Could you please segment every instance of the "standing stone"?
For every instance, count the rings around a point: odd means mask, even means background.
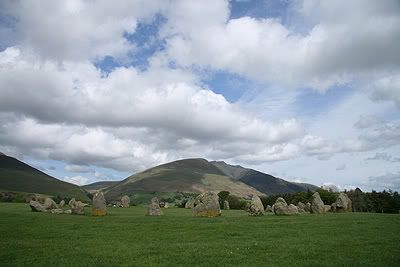
[[[160,207],[158,198],[157,197],[153,197],[151,200],[150,205],[149,203],[148,209],[146,215],[151,216],[158,216],[163,215],[163,214]]]
[[[216,217],[221,215],[221,213],[218,195],[212,192],[205,192],[196,197],[195,204],[195,205],[192,211],[193,216],[202,217]]]
[[[297,206],[299,213],[303,213],[306,212],[305,209],[306,205],[304,203],[300,202],[298,202]]]
[[[32,199],[29,203],[30,207],[31,207],[32,211],[37,212],[45,212],[47,211],[41,203],[37,201],[33,200]]]
[[[273,212],[273,210],[271,206],[272,205],[267,205],[266,209],[265,207],[265,212]]]
[[[92,205],[92,215],[95,216],[105,216],[107,213],[107,208],[106,201],[104,195],[102,191],[99,192],[98,192],[93,196]]]
[[[61,200],[59,204],[60,209],[61,208],[65,205],[65,201],[63,200]]]
[[[169,208],[169,203],[167,202],[165,202],[164,207],[164,208],[168,209],[166,208]]]
[[[325,214],[326,212],[330,212],[332,208],[331,205],[324,205],[324,210]]]
[[[125,195],[121,198],[121,203],[122,207],[127,208],[129,208],[130,204],[130,200],[129,196]]]
[[[273,212],[277,215],[296,215],[298,214],[298,210],[296,206],[292,204],[288,205],[286,201],[281,197],[279,197],[273,206]]]
[[[325,211],[324,202],[322,201],[318,192],[315,192],[312,196],[311,209],[311,213],[320,214],[325,213]]]
[[[352,210],[352,202],[348,196],[344,193],[340,193],[337,198],[336,202],[333,204],[334,210],[334,211],[339,212],[351,212]]]
[[[307,212],[311,212],[311,203],[309,202],[307,202],[304,208],[305,211]]]
[[[193,209],[195,204],[195,200],[194,198],[190,198],[185,204],[185,208],[188,209]]]
[[[229,210],[230,209],[229,202],[226,200],[225,199],[223,207],[225,211],[226,210]]]
[[[247,211],[249,212],[249,215],[254,216],[260,216],[264,215],[264,207],[261,200],[258,196],[254,195],[253,195],[251,200],[250,205]]]
[[[80,201],[76,201],[75,198],[72,198],[69,202],[68,204],[71,208],[71,214],[82,215],[84,215],[84,204]]]
[[[58,207],[55,201],[50,198],[46,198],[44,202],[43,207],[47,210],[53,209],[57,209]]]

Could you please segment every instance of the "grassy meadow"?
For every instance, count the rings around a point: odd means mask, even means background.
[[[400,266],[400,215],[394,214],[351,213],[347,214],[306,215],[289,217],[281,217],[270,215],[259,217],[249,217],[245,211],[236,210],[224,211],[222,216],[217,218],[196,218],[191,216],[191,210],[173,208],[163,210],[166,216],[158,217],[144,217],[145,207],[109,208],[109,215],[105,217],[92,217],[88,208],[86,216],[62,215],[31,212],[28,204],[14,203],[0,203],[0,266],[24,265],[35,266],[151,266],[155,265],[170,266],[178,265],[219,266],[237,265],[242,266]]]

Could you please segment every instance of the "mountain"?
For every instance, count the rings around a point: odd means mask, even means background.
[[[12,157],[7,156],[2,153],[0,155],[0,189],[3,191],[12,191],[30,193],[38,193],[52,196],[73,197],[85,201],[89,200],[85,191],[78,186],[59,180],[44,173]]]
[[[239,196],[247,196],[253,194],[262,195],[266,194],[287,193],[297,192],[311,190],[315,190],[317,186],[289,182],[271,175],[243,167],[238,165],[234,166],[221,161],[208,161],[204,159],[184,159],[157,166],[131,176],[120,182],[109,187],[104,190],[108,199],[119,199],[122,195],[126,194],[130,195],[137,191],[152,192],[187,192],[200,193],[206,191],[218,192],[224,190],[228,191],[232,194]]]
[[[125,194],[132,195],[135,191],[154,192],[187,192],[200,193],[206,191],[212,191],[218,193],[219,191],[226,190],[237,196],[246,196],[254,194],[262,195],[262,193],[240,181],[233,179],[225,174],[211,163],[204,159],[184,159],[157,166],[139,173],[133,175],[113,186],[105,190],[107,199],[118,199]]]
[[[237,165],[236,166],[230,165],[222,161],[212,161],[211,164],[212,164],[225,174],[254,188],[267,195],[281,193],[291,193],[305,191],[309,190],[314,191],[318,189],[318,187],[310,184],[289,182],[280,178],[275,177],[271,175]]]
[[[97,182],[90,184],[82,186],[80,187],[82,188],[90,193],[93,193],[100,190],[104,190],[107,189],[107,188],[117,184],[120,181],[99,181],[101,182]]]

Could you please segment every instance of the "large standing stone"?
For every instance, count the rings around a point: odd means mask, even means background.
[[[279,197],[273,206],[273,212],[277,215],[296,215],[298,214],[298,210],[296,206],[292,204],[288,205],[286,201],[281,197]]]
[[[195,204],[195,199],[193,198],[189,198],[185,204],[185,208],[188,209],[193,209]]]
[[[45,212],[47,211],[43,205],[39,202],[34,200],[32,200],[29,202],[30,208],[31,206],[32,211],[39,212]]]
[[[229,210],[230,209],[229,202],[226,200],[225,199],[223,207],[225,211],[226,210]]]
[[[352,210],[352,202],[348,196],[344,193],[340,193],[337,198],[336,202],[333,205],[333,207],[334,211],[339,212],[351,212]]]
[[[322,201],[318,192],[315,192],[312,196],[311,209],[311,213],[320,214],[325,213],[325,211],[324,202]]]
[[[54,209],[58,209],[58,207],[55,201],[50,198],[46,198],[44,202],[43,207],[47,210]]]
[[[107,213],[107,207],[105,198],[103,192],[99,191],[101,192],[97,192],[93,197],[92,204],[92,215],[95,216],[105,216]]]
[[[84,204],[80,201],[76,201],[75,198],[72,198],[69,202],[68,204],[71,208],[71,214],[82,215],[84,215]]]
[[[220,206],[219,202],[219,198],[217,194],[210,192],[205,192],[196,197],[195,204],[195,205],[192,211],[193,216],[204,217],[213,217],[220,216],[221,214]]]
[[[304,203],[300,202],[298,202],[297,206],[299,213],[303,213],[306,212],[305,209],[306,205]]]
[[[130,204],[130,200],[129,196],[125,195],[121,198],[121,203],[122,207],[127,208],[129,208]]]
[[[249,215],[254,216],[260,216],[264,215],[264,207],[261,200],[258,196],[254,195],[253,195],[251,200],[250,205],[247,211],[249,212]]]
[[[149,203],[148,209],[146,215],[151,216],[158,216],[163,215],[163,214],[160,207],[158,198],[157,197],[153,197],[151,200],[150,205]]]

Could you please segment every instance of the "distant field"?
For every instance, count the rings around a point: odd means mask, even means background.
[[[12,203],[0,203],[0,266],[14,265],[45,266],[63,265],[84,266],[139,266],[160,265],[164,266],[179,265],[227,266],[225,265],[258,266],[400,266],[400,215],[355,213],[345,214],[308,215],[292,217],[279,217],[271,215],[262,217],[250,217],[243,211],[224,211],[220,218],[195,218],[191,216],[191,210],[181,209],[166,209],[163,217],[144,217],[145,209],[141,207],[121,208],[109,208],[109,216],[99,217],[47,214],[31,212],[28,204]]]

